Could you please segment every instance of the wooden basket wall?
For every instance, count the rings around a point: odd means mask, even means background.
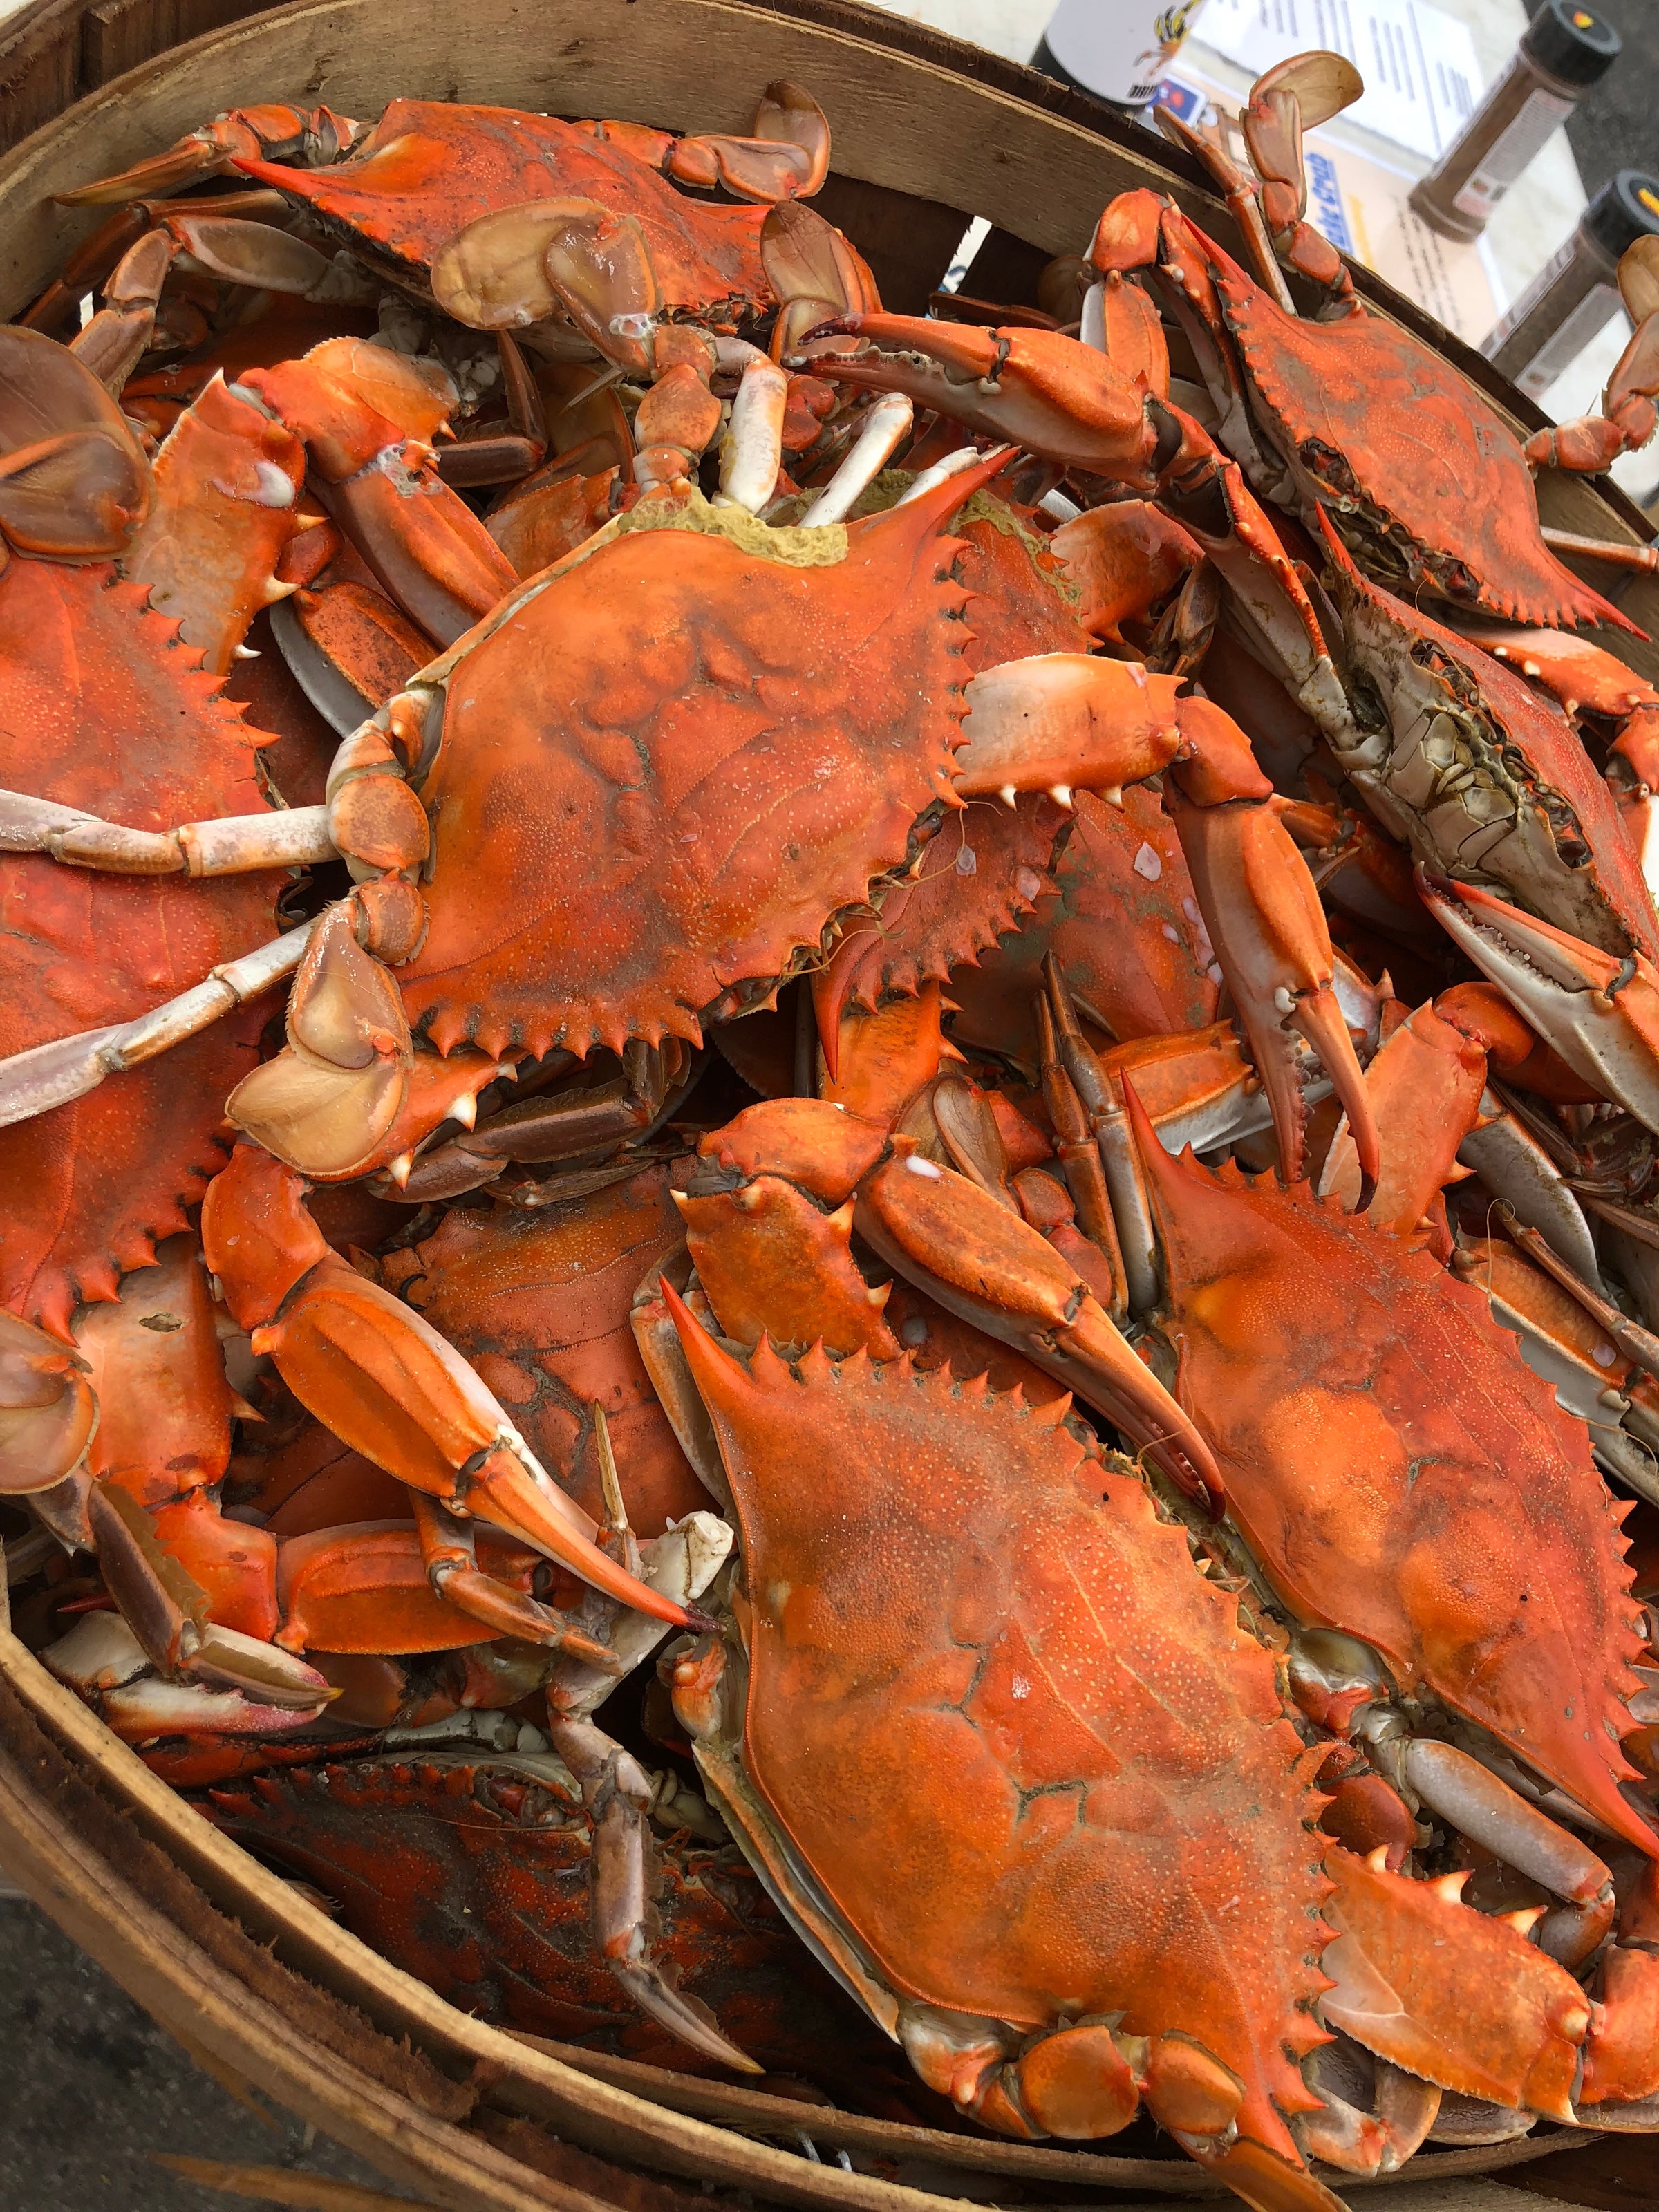
[[[636,119],[678,130],[744,131],[760,87],[781,76],[810,86],[832,120],[835,172],[817,204],[868,252],[890,307],[920,312],[973,215],[994,223],[973,286],[994,297],[1024,297],[1044,258],[1083,246],[1106,198],[1140,184],[1169,191],[1224,240],[1232,235],[1226,213],[1180,155],[1078,94],[902,19],[830,0],[318,0],[250,16],[239,0],[42,0],[0,28],[0,318],[16,314],[100,215],[55,210],[48,195],[161,149],[219,109],[281,100],[372,117],[396,94]],[[981,2198],[1000,2174],[1024,2202],[1059,2186],[1191,2197],[1221,2194],[1195,2166],[964,2139],[814,2111],[813,2139],[901,2172],[926,2167],[936,2194],[796,2154],[798,2106],[532,2041],[474,2021],[383,1960],[264,1869],[161,1784],[7,1632],[0,1608],[0,1861],[35,1900],[187,2047],[247,2080],[448,2212],[591,2212],[631,2199],[626,2166],[745,2190],[765,2201],[845,2212],[946,2212],[954,2179]],[[1615,491],[1550,477],[1540,489],[1547,520],[1587,535],[1644,540],[1645,522]],[[1542,420],[1479,359],[1364,271],[1367,295],[1438,345],[1527,431]],[[1435,2156],[1410,2172],[1439,2179],[1538,2160],[1544,2143]],[[1641,576],[1621,596],[1634,619],[1659,632],[1659,586]],[[1564,2194],[1584,2138],[1555,2136]],[[1626,657],[1659,676],[1659,653],[1638,645]],[[1584,2202],[1640,2202],[1592,2186]]]

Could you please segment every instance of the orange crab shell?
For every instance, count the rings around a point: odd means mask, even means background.
[[[1491,1317],[1484,1291],[1459,1282],[1422,1249],[1315,1199],[1305,1184],[1288,1188],[1164,1153],[1129,1089],[1169,1287],[1165,1332],[1179,1355],[1174,1392],[1212,1446],[1227,1481],[1230,1510],[1270,1582],[1296,1617],[1361,1637],[1381,1652],[1403,1688],[1425,1686],[1584,1805],[1622,1838],[1659,1857],[1659,1836],[1617,1786],[1636,1774],[1620,1752],[1641,1643],[1620,1526],[1625,1513],[1595,1471],[1583,1425],[1565,1414]]]
[[[884,993],[914,994],[990,951],[1054,886],[1052,865],[1056,842],[1068,824],[1066,811],[1049,795],[1022,793],[1011,809],[1000,801],[971,800],[919,854],[912,875],[890,892],[875,920],[848,925],[830,966],[814,981],[822,1030],[830,1034],[844,1004],[873,1008]],[[955,524],[957,577],[969,592],[967,660],[975,671],[1041,653],[1090,653],[1095,641],[1076,620],[1077,592],[1061,564],[1006,504],[988,492],[973,501]]]
[[[639,219],[666,310],[731,326],[762,313],[774,302],[758,248],[765,206],[727,206],[690,199],[623,148],[561,119],[505,109],[397,99],[384,110],[368,150],[345,162],[309,170],[247,157],[234,163],[240,172],[306,205],[346,243],[384,256],[423,282],[438,247],[474,219],[507,207],[555,198],[580,198]]]
[[[633,1295],[638,1282],[679,1243],[684,1228],[669,1195],[672,1170],[659,1164],[586,1197],[537,1211],[452,1209],[430,1237],[386,1256],[381,1275],[474,1364],[532,1447],[570,1494],[597,1520],[605,1515],[592,1406],[603,1404],[630,1522],[643,1538],[709,1502],[675,1439],[640,1359],[629,1320]]]
[[[1368,510],[1392,526],[1392,556],[1418,562],[1450,599],[1492,613],[1552,628],[1606,623],[1641,636],[1634,624],[1565,568],[1540,538],[1535,490],[1518,441],[1488,403],[1451,367],[1401,326],[1366,307],[1328,324],[1290,315],[1213,246],[1206,256],[1226,325],[1279,444],[1320,488],[1334,509]]]
[[[1282,1717],[1270,1656],[1240,1628],[1235,1603],[1196,1572],[1182,1531],[1160,1521],[1143,1486],[1102,1461],[1066,1419],[1068,1399],[1036,1408],[950,1374],[811,1352],[792,1371],[762,1342],[746,1368],[722,1351],[680,1310],[682,1338],[720,1440],[740,1524],[750,1607],[745,1765],[779,1828],[896,1993],[1035,2029],[1082,2014],[1119,2014],[1127,2033],[1187,2033],[1238,2075],[1240,2134],[1300,2166],[1284,2116],[1316,2107],[1297,2062],[1326,2038],[1313,2017],[1327,1882],[1310,1825],[1323,1802],[1310,1780],[1316,1759]]]
[[[1035,911],[973,969],[958,972],[950,988],[959,1010],[952,1035],[963,1044],[1013,1053],[1034,1066],[1039,1054],[1031,1005],[1044,988],[1043,963],[1052,951],[1077,1002],[1103,1018],[1111,1038],[1127,1041],[1205,1028],[1213,1021],[1218,998],[1218,970],[1178,837],[1156,791],[1129,785],[1115,806],[1091,792],[1075,793],[1073,827],[1053,863],[1054,890],[1039,893]]]
[[[119,580],[111,567],[14,560],[0,580],[0,732],[10,781],[44,798],[147,830],[265,809],[254,757],[268,738],[246,726],[168,619],[147,611],[146,591]],[[156,1241],[186,1227],[185,1214],[224,1161],[219,1131],[226,1095],[252,1066],[269,1006],[256,1000],[157,1060],[112,1077],[84,1097],[0,1132],[0,1303],[63,1335],[76,1302],[114,1298],[120,1272],[150,1265]],[[275,896],[284,878],[270,872],[191,882],[182,876],[124,877],[61,865],[46,855],[5,856],[0,969],[0,1055],[133,1017],[198,984],[216,964],[245,956],[275,933]]]
[[[918,815],[954,799],[951,771],[964,708],[965,593],[951,571],[958,541],[939,534],[947,517],[998,463],[994,457],[920,499],[848,527],[842,559],[807,532],[813,566],[773,556],[772,540],[635,522],[698,514],[701,501],[646,501],[600,542],[510,599],[450,661],[441,749],[421,793],[434,822],[428,936],[398,979],[410,1021],[444,1054],[462,1042],[541,1053],[674,1035],[699,1043],[708,1010],[769,988],[803,948],[817,949],[828,921],[905,860]]]

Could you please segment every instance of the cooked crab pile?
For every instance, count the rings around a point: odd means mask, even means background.
[[[1486,398],[1376,309],[1304,218],[1300,135],[1358,91],[1346,64],[1307,55],[1255,88],[1245,176],[1203,142],[1242,258],[1151,191],[1127,193],[1025,298],[892,313],[834,210],[829,125],[800,87],[769,86],[745,138],[398,100],[377,120],[250,107],[76,193],[63,275],[0,339],[0,1480],[17,1631],[149,1765],[396,1960],[487,2017],[670,2067],[787,2076],[790,2094],[945,2128],[1188,2153],[1263,2212],[1329,2212],[1341,2181],[1557,2124],[1659,2130],[1659,694],[1635,669],[1641,632],[1547,542],[1534,471],[1602,465],[1654,428],[1659,287],[1639,259],[1624,276],[1637,331],[1597,416],[1522,444]],[[1580,562],[1618,589],[1615,546]]]

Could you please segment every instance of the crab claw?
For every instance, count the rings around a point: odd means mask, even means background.
[[[851,335],[870,342],[872,352],[822,356],[813,372],[832,380],[877,390],[900,392],[983,434],[1012,440],[1033,453],[1151,490],[1161,430],[1143,383],[1127,379],[1101,354],[1058,333],[1018,328],[992,329],[883,313],[837,317],[808,336]]]
[[[802,342],[805,331],[827,319],[848,313],[879,312],[880,301],[874,276],[845,234],[799,200],[785,200],[770,209],[761,230],[760,252],[767,278],[781,305],[770,352],[779,361]]]
[[[703,1618],[649,1588],[597,1546],[591,1520],[549,1479],[473,1369],[442,1337],[400,1300],[331,1255],[319,1263],[275,1321],[253,1330],[255,1352],[270,1353],[295,1397],[352,1449],[447,1506],[489,1522],[553,1559],[619,1603],[681,1628],[698,1625]]]
[[[170,149],[146,159],[118,173],[52,196],[57,206],[75,207],[121,204],[144,198],[170,197],[211,175],[233,173],[231,150],[217,143],[208,132],[191,133]]]
[[[271,1358],[294,1396],[352,1449],[448,1509],[486,1521],[559,1562],[617,1602],[678,1626],[702,1626],[705,1617],[652,1590],[598,1546],[596,1523],[546,1474],[474,1368],[414,1310],[341,1260],[328,1247],[305,1204],[307,1185],[257,1146],[241,1146],[206,1194],[202,1222],[204,1252],[234,1318]]]
[[[1651,1129],[1659,1130],[1659,973],[1636,951],[1622,962],[1485,891],[1419,869],[1416,883],[1425,903],[1450,937],[1501,990],[1541,1038],[1584,1080]]]
[[[88,1363],[70,1346],[13,1314],[0,1312],[0,1494],[35,1492],[52,1486],[79,1463],[95,1428],[98,1407],[87,1380]]]
[[[1037,1231],[975,1183],[915,1154],[896,1152],[869,1173],[860,1190],[854,1219],[859,1233],[884,1261],[925,1287],[947,1310],[1021,1351],[1097,1408],[1188,1493],[1219,1512],[1225,1493],[1212,1451],[1193,1422],[1129,1346],[1061,1255]]]
[[[1255,765],[1242,732],[1212,702],[1182,700],[1180,725],[1193,750],[1169,782],[1164,802],[1176,824],[1198,900],[1270,1104],[1285,1180],[1297,1181],[1302,1173],[1307,1109],[1292,1031],[1317,1055],[1346,1112],[1361,1173],[1358,1211],[1369,1208],[1381,1169],[1381,1146],[1372,1107],[1347,1026],[1333,988],[1334,961],[1327,923],[1308,865],[1271,805],[1271,788]]]

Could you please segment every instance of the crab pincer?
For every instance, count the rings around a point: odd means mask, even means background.
[[[676,1626],[691,1626],[700,1616],[647,1587],[595,1542],[595,1524],[546,1474],[477,1373],[410,1308],[334,1255],[304,1208],[305,1183],[267,1154],[245,1144],[210,1189],[204,1210],[204,1247],[234,1316],[253,1333],[258,1350],[269,1352],[295,1396],[349,1444],[447,1510],[492,1523],[556,1560],[605,1595]],[[542,1641],[562,1641],[559,1618],[500,1589],[487,1594],[488,1625]],[[456,1558],[445,1522],[430,1518],[416,1522],[440,1576],[465,1607],[471,1594],[471,1562]]]
[[[1475,885],[1419,869],[1419,893],[1449,937],[1523,1014],[1528,1024],[1598,1097],[1614,1100],[1650,1128],[1659,1127],[1659,975],[1643,951],[1632,946],[1622,960]]]

